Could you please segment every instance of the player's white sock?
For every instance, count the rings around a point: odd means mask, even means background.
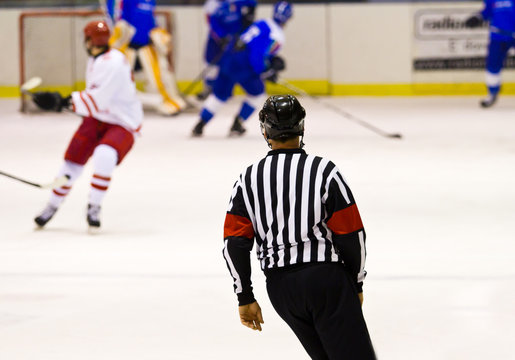
[[[257,95],[255,96],[251,95],[247,95],[242,105],[238,116],[244,121],[248,119],[252,114],[255,110],[255,109],[261,107],[264,102],[266,98],[266,94],[260,94],[262,95]]]
[[[111,176],[116,166],[118,159],[118,155],[116,150],[110,146],[102,144],[97,146],[93,154],[94,169],[94,173],[91,180],[91,186],[89,198],[89,204],[100,206],[104,198],[111,181]]]
[[[48,202],[44,209],[38,214],[34,220],[38,226],[43,227],[54,215],[70,190],[73,184],[80,175],[83,169],[83,166],[69,161],[65,161],[58,173],[57,177],[61,177],[64,175],[68,175],[68,180],[66,184],[58,188],[53,189]]]
[[[73,184],[78,178],[81,174],[83,169],[83,165],[77,164],[69,161],[65,161],[58,173],[56,177],[60,177],[64,175],[68,175],[69,177],[68,182],[64,185],[58,188],[53,189],[48,203],[57,209],[61,205],[65,198],[68,194]]]
[[[203,108],[201,112],[208,113],[212,116],[207,120],[203,118],[204,121],[209,121],[211,117],[212,117],[217,113],[220,108],[224,105],[225,101],[222,100],[218,98],[213,94],[210,94],[203,104]]]

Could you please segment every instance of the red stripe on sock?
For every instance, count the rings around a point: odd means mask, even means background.
[[[93,173],[93,178],[95,178],[106,181],[110,181],[112,179],[109,177],[105,177],[100,175],[94,174]]]
[[[53,193],[58,196],[62,196],[62,197],[67,195],[67,191],[66,193],[61,193],[54,189],[53,188]]]
[[[98,190],[105,191],[108,189],[108,186],[102,186],[92,183],[91,182],[91,186],[96,189]]]

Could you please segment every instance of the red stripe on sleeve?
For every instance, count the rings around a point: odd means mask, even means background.
[[[90,117],[92,117],[92,114],[89,106],[85,100],[83,96],[82,92],[79,92],[79,95],[81,99],[85,105],[88,111]]]
[[[251,239],[255,238],[254,237],[254,232],[252,224],[250,220],[244,217],[232,214],[227,214],[224,225],[224,239],[230,236],[237,237],[243,237]]]
[[[354,232],[359,230],[363,228],[362,222],[356,203],[346,208],[338,211],[334,213],[327,223],[332,232],[338,235],[342,235]]]
[[[97,113],[98,111],[99,113],[99,110],[96,104],[96,103],[93,98],[90,94],[86,92],[87,97],[88,96],[92,103]]]

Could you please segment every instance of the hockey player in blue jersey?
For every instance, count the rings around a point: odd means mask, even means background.
[[[106,14],[111,22],[110,26],[113,30],[113,34],[110,40],[110,46],[124,52],[134,68],[137,60],[141,66],[151,90],[158,93],[162,100],[157,106],[157,111],[164,115],[174,115],[187,106],[178,91],[174,75],[169,66],[168,57],[171,50],[171,35],[165,30],[157,26],[154,14],[156,4],[155,0],[108,0],[102,2]]]
[[[482,25],[484,20],[489,22],[490,36],[486,66],[486,84],[488,88],[488,97],[480,101],[480,105],[485,108],[492,106],[497,100],[501,85],[501,78],[500,73],[505,59],[509,49],[515,46],[515,0],[484,0],[484,9],[479,13],[466,20],[466,26],[472,28],[478,27]]]
[[[192,131],[192,136],[197,137],[202,136],[204,127],[213,117],[221,106],[231,97],[234,86],[238,84],[243,88],[247,95],[236,118],[230,130],[230,135],[241,135],[246,131],[241,123],[248,119],[257,107],[263,103],[265,90],[264,80],[276,81],[278,72],[285,69],[285,63],[277,54],[285,39],[283,28],[292,15],[292,5],[284,0],[274,4],[273,19],[261,20],[254,22],[223,55],[219,63],[220,71],[213,85],[213,93],[206,99],[200,114],[200,119]]]
[[[225,47],[229,45],[232,40],[243,32],[254,22],[255,8],[257,4],[256,0],[207,0],[204,7],[209,28],[208,37],[204,54],[204,59],[207,64],[207,68],[205,72],[203,91],[196,96],[203,101],[211,92],[213,83],[219,72],[218,63],[224,51]]]

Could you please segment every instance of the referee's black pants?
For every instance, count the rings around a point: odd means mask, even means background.
[[[267,276],[267,289],[270,300],[276,311],[281,317],[292,329],[312,359],[319,360],[325,359],[338,360],[363,360],[376,359],[357,293],[350,275],[344,268],[342,264],[334,263],[310,263],[264,272]]]

